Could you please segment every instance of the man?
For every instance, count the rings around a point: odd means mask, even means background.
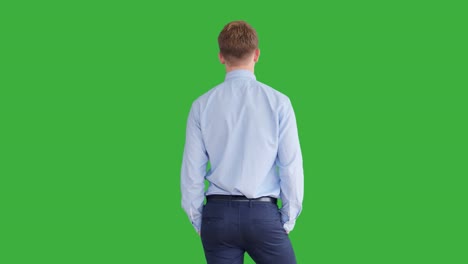
[[[218,37],[220,62],[225,65],[227,73],[224,82],[213,88],[193,102],[188,118],[181,176],[182,205],[189,217],[196,231],[200,234],[207,262],[211,264],[242,263],[246,251],[256,263],[273,264],[277,263],[286,264],[297,263],[288,234],[293,228],[302,208],[303,192],[303,176],[302,159],[294,112],[288,97],[268,86],[257,81],[254,72],[254,67],[259,58],[258,40],[256,31],[244,21],[234,21],[225,26]],[[205,197],[204,188],[204,179],[210,183],[206,193],[207,204],[203,205]],[[278,211],[277,198],[282,199],[282,208]],[[211,167],[206,173],[206,167],[209,160]]]

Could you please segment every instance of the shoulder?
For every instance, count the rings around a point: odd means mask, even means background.
[[[222,85],[223,87],[223,83],[221,83],[210,89],[206,92],[199,96],[194,102],[194,103],[196,102],[203,103],[207,101],[211,95],[217,91]]]
[[[192,110],[201,110],[201,108],[204,108],[212,94],[216,92],[216,90],[222,86],[222,83],[221,83],[212,88],[206,92],[199,96],[192,102],[192,107],[191,105]]]
[[[265,93],[269,95],[270,99],[275,100],[278,106],[279,105],[280,106],[286,104],[290,104],[290,100],[288,96],[285,94],[266,84],[258,81],[256,81],[257,85],[263,90],[265,91]]]

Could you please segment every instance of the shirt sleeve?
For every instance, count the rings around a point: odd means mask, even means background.
[[[299,141],[295,115],[289,98],[280,110],[279,119],[279,142],[276,163],[278,167],[280,182],[282,204],[281,215],[284,229],[288,232],[293,229],[297,218],[302,210],[304,183],[302,157]]]
[[[200,232],[204,195],[204,179],[206,172],[206,166],[208,161],[208,157],[203,140],[200,125],[200,116],[198,104],[195,101],[192,105],[187,122],[186,133],[186,138],[183,156],[181,175],[181,183],[182,205],[196,231]]]

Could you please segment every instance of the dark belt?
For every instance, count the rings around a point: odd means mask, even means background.
[[[276,204],[277,204],[277,198],[270,197],[266,197],[252,198],[250,199],[244,196],[232,195],[209,195],[206,197],[208,202],[209,201],[227,201],[246,202],[254,201],[257,202],[270,202]]]

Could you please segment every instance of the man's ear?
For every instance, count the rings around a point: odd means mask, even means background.
[[[225,64],[225,60],[222,54],[220,53],[222,52],[218,53],[218,57],[220,61],[221,64]]]
[[[259,59],[260,53],[260,49],[256,49],[254,52],[254,62],[257,63]]]

